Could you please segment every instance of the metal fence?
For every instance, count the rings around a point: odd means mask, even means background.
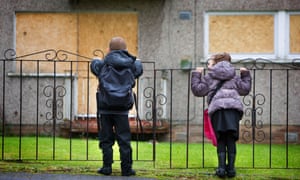
[[[14,50],[8,48],[0,62],[0,106],[1,160],[78,160],[101,161],[100,155],[94,155],[92,149],[98,148],[97,140],[97,122],[95,93],[97,88],[98,81],[90,72],[89,66],[91,58],[62,50],[46,50],[17,57]],[[169,157],[169,162],[164,162],[168,168],[181,167],[186,168],[215,166],[209,163],[209,157],[211,153],[215,154],[215,150],[204,137],[203,128],[203,110],[206,106],[205,98],[197,98],[192,95],[190,89],[190,69],[161,69],[156,67],[154,61],[143,61],[144,73],[137,81],[136,91],[138,95],[138,108],[131,111],[129,120],[134,141],[135,161],[149,161],[159,166],[161,154]],[[277,63],[264,59],[246,59],[233,63],[237,66],[245,66],[250,69],[253,81],[251,94],[241,98],[245,107],[244,116],[240,123],[240,138],[238,146],[249,146],[247,153],[249,160],[237,163],[239,167],[254,168],[300,168],[300,163],[292,163],[299,154],[299,147],[300,118],[299,114],[300,106],[300,72],[299,59],[295,59],[289,63]],[[138,153],[143,142],[150,142],[148,155]],[[279,164],[274,165],[273,152],[280,150],[283,157]],[[78,158],[73,156],[77,148],[84,149],[84,154]],[[92,53],[94,57],[104,58],[102,51],[97,50]],[[179,155],[185,162],[184,166],[177,165],[177,159]],[[139,123],[135,120],[138,113],[140,117],[143,131],[139,127]],[[259,157],[263,154],[264,158],[263,166]],[[200,158],[195,165],[191,159]],[[183,150],[177,146],[184,146]],[[64,147],[60,147],[63,142]],[[167,153],[163,149],[167,149]]]

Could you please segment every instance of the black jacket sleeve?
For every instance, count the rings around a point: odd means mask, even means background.
[[[135,68],[134,74],[135,78],[136,78],[140,77],[143,73],[143,68],[142,64],[140,60],[136,60],[134,64]]]
[[[100,73],[102,66],[103,68],[104,62],[103,60],[95,59],[93,60],[92,61],[90,65],[91,71],[94,75],[98,77]]]

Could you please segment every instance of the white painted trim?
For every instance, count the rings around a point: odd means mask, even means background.
[[[204,58],[203,58],[204,60],[208,58],[209,56],[209,13],[205,13],[204,16],[204,25],[203,23],[204,31],[204,44],[203,42],[204,52],[203,50],[204,54]]]
[[[228,15],[251,15],[255,14],[258,15],[269,14],[271,15],[276,13],[277,12],[269,11],[262,12],[254,11],[248,11],[246,12],[240,11],[224,12],[226,11],[222,12],[215,12],[211,11],[210,13],[209,11],[205,13],[208,15],[225,15],[223,16]]]
[[[48,78],[55,78],[53,77],[60,78],[64,78],[75,77],[76,79],[77,75],[73,74],[72,76],[70,73],[56,73],[58,74],[50,73],[8,73],[6,74],[10,77],[31,77]]]
[[[275,33],[274,31],[275,45],[275,53],[276,53],[278,58],[283,59],[285,59],[285,55],[287,54],[289,48],[288,47],[288,42],[286,38],[287,25],[286,12],[282,11],[279,11],[275,16],[275,22],[274,27]]]

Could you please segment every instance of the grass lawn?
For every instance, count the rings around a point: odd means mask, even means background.
[[[35,173],[54,173],[87,174],[96,175],[96,171],[102,164],[101,157],[101,153],[98,148],[98,141],[94,139],[73,139],[41,137],[21,137],[5,137],[0,143],[1,160],[0,163],[0,172],[17,172],[21,171]],[[214,170],[217,164],[216,149],[210,144],[194,143],[190,144],[182,143],[174,143],[162,142],[155,144],[155,149],[152,143],[146,142],[132,142],[133,152],[134,168],[137,172],[137,176],[144,177],[149,177],[159,179],[218,179],[214,175]],[[300,145],[271,145],[254,144],[238,144],[237,149],[238,153],[236,161],[237,177],[234,179],[300,179]],[[119,151],[117,144],[114,147],[114,154],[113,175],[120,176],[120,171]]]

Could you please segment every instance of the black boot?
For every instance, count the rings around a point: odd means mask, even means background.
[[[132,176],[136,175],[136,173],[132,168],[132,163],[125,163],[121,162],[121,172],[122,176]]]
[[[218,153],[218,167],[216,171],[216,175],[221,178],[224,178],[226,175],[226,153],[224,152],[220,152],[222,153]]]
[[[235,167],[234,168],[236,154],[232,153],[231,153],[229,154],[228,155],[228,165],[226,169],[227,172],[227,176],[231,178],[236,176],[236,172]]]
[[[136,174],[135,170],[131,169],[127,170],[122,169],[122,173],[121,171],[122,176],[132,176],[136,175]]]
[[[113,150],[110,146],[109,148],[102,148],[102,152],[103,164],[102,168],[99,168],[97,171],[97,173],[105,175],[111,175],[112,171],[113,155]]]
[[[132,161],[127,161],[126,163],[126,160],[124,164],[124,162],[121,162],[121,172],[122,176],[132,176],[136,175],[135,169],[134,171],[132,168]]]
[[[132,157],[132,150],[130,146],[127,146],[127,148],[123,146],[124,147],[120,146],[123,147],[120,150],[121,154],[120,152],[121,162],[121,175],[124,176],[132,176],[136,175],[135,169],[134,171],[132,168],[132,162],[133,164]]]
[[[97,173],[105,175],[111,175],[112,171],[112,169],[111,164],[104,164],[102,168],[98,169]]]
[[[113,155],[112,156],[113,152],[111,148],[103,150],[103,164],[102,168],[99,168],[97,172],[97,173],[105,175],[111,175],[112,171]]]

